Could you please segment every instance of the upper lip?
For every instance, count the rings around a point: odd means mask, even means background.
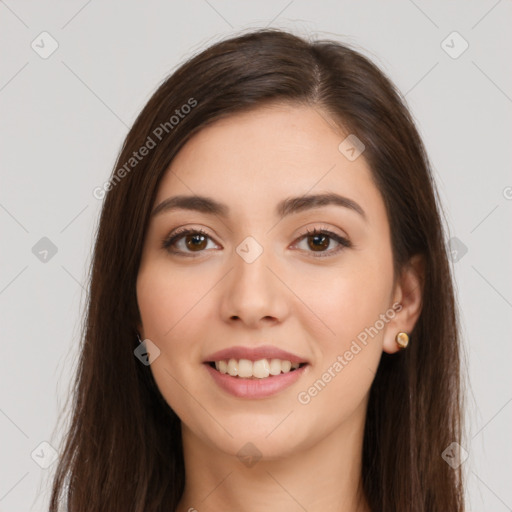
[[[262,359],[274,359],[288,360],[294,363],[307,363],[308,361],[302,357],[270,345],[262,345],[264,346],[252,347],[235,346],[220,350],[207,356],[204,362],[210,362],[233,359],[247,359],[252,361],[256,361]]]

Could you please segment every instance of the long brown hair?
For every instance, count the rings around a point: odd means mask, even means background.
[[[367,501],[374,512],[462,512],[464,497],[461,469],[447,464],[441,454],[452,442],[462,443],[462,394],[458,319],[439,198],[420,136],[400,94],[383,73],[362,54],[334,40],[309,41],[279,29],[257,30],[220,41],[188,60],[161,84],[142,111],[127,136],[109,182],[94,192],[104,198],[91,267],[87,309],[73,394],[73,411],[53,483],[50,512],[56,512],[63,498],[68,511],[174,511],[181,497],[185,482],[180,420],[158,391],[149,367],[142,364],[132,353],[137,346],[136,325],[140,322],[135,285],[149,216],[160,181],[175,155],[191,136],[210,123],[230,114],[256,108],[272,101],[309,105],[322,111],[365,144],[365,156],[385,202],[391,231],[395,273],[414,255],[422,254],[426,262],[422,312],[411,335],[410,347],[396,355],[383,354],[370,393],[364,436],[362,478]]]

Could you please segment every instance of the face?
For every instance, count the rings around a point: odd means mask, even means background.
[[[142,339],[150,339],[161,352],[149,366],[161,393],[182,421],[184,432],[213,449],[233,455],[250,441],[269,459],[307,448],[364,417],[369,390],[387,338],[394,337],[396,314],[392,308],[395,298],[390,230],[383,200],[363,156],[349,159],[338,147],[346,137],[323,112],[309,107],[274,105],[222,119],[198,132],[178,153],[160,184],[154,207],[175,196],[202,196],[222,205],[216,210],[209,204],[201,210],[198,201],[167,209],[163,208],[152,217],[146,235],[137,282],[137,298],[142,321],[139,330]],[[215,359],[230,362],[231,373],[252,372],[253,378],[225,375],[225,363],[219,363],[219,371],[207,363]],[[343,198],[336,203],[308,200],[311,195],[335,194]],[[306,364],[287,372],[287,359]],[[260,377],[273,369],[278,375]],[[213,357],[214,352],[229,351]]]

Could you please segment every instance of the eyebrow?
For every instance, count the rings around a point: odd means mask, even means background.
[[[334,205],[350,209],[358,214],[367,222],[367,217],[361,206],[353,200],[334,193],[325,193],[321,194],[307,195],[296,197],[288,198],[279,202],[276,208],[276,214],[281,218],[295,213],[330,205]],[[182,195],[171,197],[166,199],[156,206],[151,215],[153,217],[165,212],[180,209],[189,210],[222,217],[227,218],[230,210],[228,206],[213,199],[208,197],[195,195],[190,196]]]

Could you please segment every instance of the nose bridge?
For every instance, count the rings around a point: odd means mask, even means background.
[[[277,318],[282,320],[285,310],[284,305],[286,301],[285,292],[282,285],[269,268],[275,267],[275,260],[268,245],[264,248],[254,237],[248,236],[236,247],[232,257],[233,270],[224,293],[223,303],[224,307],[223,315],[227,318],[235,316],[248,323],[254,323],[265,317]]]

